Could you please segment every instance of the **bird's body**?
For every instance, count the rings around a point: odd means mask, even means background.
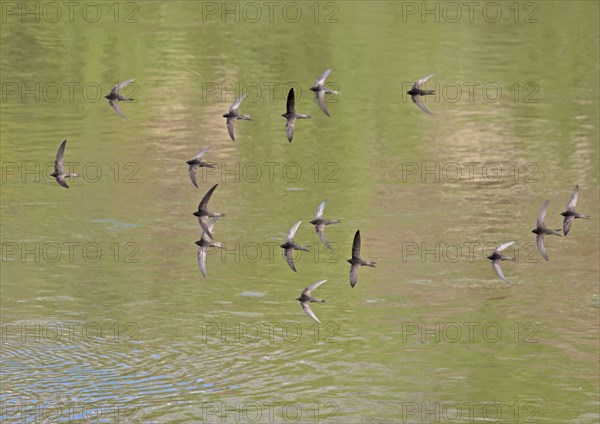
[[[185,162],[189,165],[189,175],[192,182],[195,187],[198,187],[196,179],[196,172],[198,167],[215,168],[215,165],[216,164],[202,161],[201,158],[207,150],[208,150],[213,146],[208,146],[199,152],[195,157]]]
[[[286,106],[286,113],[280,115],[286,118],[286,134],[289,142],[292,142],[293,136],[294,126],[297,119],[311,118],[311,116],[309,115],[297,113],[295,110],[295,96],[293,88],[291,88],[288,95]]]
[[[293,250],[310,251],[306,246],[302,246],[298,244],[294,241],[294,237],[297,230],[302,221],[298,221],[291,229],[286,237],[285,243],[284,243],[279,246],[283,249],[283,253],[286,260],[291,269],[295,272],[297,272],[293,260]]]
[[[207,222],[208,217],[224,217],[226,214],[211,212],[213,211],[208,210],[207,205],[212,195],[218,184],[215,184],[205,195],[200,202],[197,211],[192,214],[197,217],[200,225],[205,233],[212,239],[213,237],[209,228]]]
[[[425,106],[421,101],[419,97],[432,94],[436,94],[434,90],[423,90],[419,87],[424,83],[430,78],[436,74],[432,74],[420,79],[414,83],[411,89],[406,93],[411,96],[411,100],[423,111],[428,114],[433,115]]]
[[[536,224],[536,228],[531,231],[536,234],[536,243],[539,251],[543,258],[548,262],[548,258],[544,242],[545,235],[554,235],[561,236],[560,232],[559,234],[560,229],[553,230],[548,228],[544,222],[546,214],[549,201],[546,201],[540,210],[537,220]]]
[[[315,93],[315,99],[318,103],[320,108],[326,116],[330,116],[330,115],[325,105],[324,96],[326,94],[339,94],[339,92],[334,90],[329,89],[324,86],[326,78],[327,78],[331,71],[331,68],[322,74],[315,83],[315,84],[309,89]]]
[[[300,302],[303,309],[311,318],[320,323],[319,319],[315,315],[310,306],[310,303],[315,302],[325,302],[325,300],[315,298],[311,296],[311,292],[313,291],[322,284],[328,280],[321,280],[305,288],[302,292],[300,296],[295,299]]]
[[[235,121],[239,119],[244,120],[252,120],[250,116],[239,113],[238,109],[241,103],[244,99],[248,93],[245,93],[236,100],[230,107],[228,112],[222,116],[227,119],[226,124],[231,140],[235,141],[234,132],[234,125]]]
[[[375,267],[376,262],[368,261],[364,260],[360,257],[361,241],[360,231],[359,230],[355,233],[352,250],[352,255],[351,259],[347,260],[351,265],[350,272],[350,284],[352,288],[356,285],[358,278],[358,272],[361,266]]]
[[[130,84],[135,79],[131,79],[120,83],[114,86],[111,90],[109,94],[104,97],[108,100],[110,105],[115,111],[117,113],[125,120],[127,120],[124,114],[118,106],[118,102],[125,101],[125,102],[130,101],[134,101],[134,99],[122,96],[119,93],[120,90]]]
[[[207,249],[210,247],[224,248],[223,247],[222,243],[214,241],[211,237],[208,236],[206,232],[203,232],[200,240],[194,241],[198,246],[198,260],[199,268],[205,279],[207,271],[206,269]],[[212,232],[215,224],[218,217],[213,217],[207,224],[208,229]]]
[[[494,252],[486,258],[492,261],[492,266],[500,278],[507,283],[510,284],[508,280],[504,275],[500,266],[500,262],[504,260],[509,260],[514,262],[515,258],[509,257],[502,255],[502,251],[512,245],[516,243],[515,241],[511,241],[503,244],[495,248]]]
[[[65,180],[65,178],[77,177],[77,174],[64,173],[64,153],[66,146],[66,138],[60,145],[56,155],[54,168],[54,172],[49,175],[54,177],[57,183],[63,187],[68,189],[69,187]]]
[[[589,219],[589,217],[585,215],[579,213],[575,211],[575,209],[578,199],[579,190],[579,186],[577,184],[567,205],[566,210],[560,214],[564,217],[563,224],[563,232],[566,237],[569,232],[574,219]]]
[[[335,224],[341,222],[338,220],[333,220],[327,219],[323,217],[324,209],[327,203],[327,199],[320,204],[315,213],[314,219],[309,222],[315,226],[315,230],[321,240],[327,248],[333,250],[331,246],[328,241],[324,231],[325,226]]]

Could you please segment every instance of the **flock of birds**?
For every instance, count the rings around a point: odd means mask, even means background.
[[[218,218],[226,215],[208,210],[208,204],[218,184],[214,184],[203,197],[194,213],[202,229],[201,239],[194,242],[198,245],[198,262],[201,273],[206,278],[206,267],[207,251],[209,247],[224,248],[224,244],[214,240],[212,232]],[[351,258],[346,261],[350,263],[350,284],[353,288],[358,280],[358,272],[361,266],[375,267],[375,262],[363,260],[360,255],[361,247],[361,231],[357,230],[354,237]],[[560,229],[554,230],[546,227],[545,218],[549,202],[546,201],[539,212],[536,227],[532,232],[536,234],[536,241],[538,249],[543,258],[548,261],[544,240],[546,235],[560,235]],[[292,87],[287,94],[286,113],[280,115],[286,118],[286,135],[289,142],[293,141],[294,127],[297,119],[311,118],[311,115],[297,113],[295,107],[295,94]],[[298,221],[290,230],[281,246],[285,260],[293,271],[297,272],[293,259],[294,250],[308,251],[307,246],[302,246],[294,241],[294,237],[302,221]],[[327,249],[332,249],[325,234],[325,226],[339,223],[339,220],[332,220],[322,217],[327,202],[327,198],[319,205],[311,222],[314,226],[317,234]],[[223,117],[226,118],[226,126],[231,140],[235,141],[234,126],[236,120],[252,120],[250,116],[239,113],[239,108],[247,93],[237,98]],[[322,74],[310,89],[315,93],[315,99],[326,116],[330,116],[325,104],[325,94],[335,95],[340,93],[325,87],[325,82],[331,71],[330,69]],[[567,205],[567,210],[560,214],[564,217],[563,226],[564,236],[568,234],[574,219],[589,217],[575,211],[580,187],[577,185]],[[116,113],[126,120],[125,116],[117,103],[135,100],[119,94],[120,90],[128,86],[135,79],[129,79],[114,86],[105,97]],[[64,140],[57,151],[55,163],[55,171],[51,174],[62,187],[69,188],[65,179],[78,176],[64,172],[64,154],[67,140]],[[312,292],[327,280],[321,280],[305,288],[297,299],[306,313],[315,321],[320,322],[310,307],[310,303],[325,301],[311,296]],[[435,94],[435,90],[423,90],[420,86],[435,74],[431,74],[416,81],[408,92],[414,104],[427,114],[433,115],[420,100],[421,96]],[[501,254],[506,249],[517,242],[511,241],[498,246],[487,259],[491,260],[493,269],[503,281],[510,284],[509,280],[505,277],[500,266],[500,261],[516,259]],[[189,166],[189,174],[192,184],[198,189],[196,174],[198,167],[214,168],[216,164],[203,161],[202,157],[212,146],[208,146],[187,162]]]
[[[560,229],[553,230],[546,226],[545,221],[549,200],[547,200],[543,205],[539,212],[536,224],[536,228],[531,231],[536,234],[536,243],[541,256],[547,261],[549,260],[545,246],[545,235],[552,235],[561,236]],[[566,237],[569,232],[574,219],[588,219],[588,216],[578,213],[575,209],[578,200],[579,192],[579,187],[577,184],[566,206],[566,211],[562,212],[563,220],[563,226],[562,231]],[[509,257],[502,255],[503,250],[516,243],[516,241],[510,241],[496,247],[494,251],[487,259],[491,260],[493,268],[502,280],[510,284],[509,280],[505,276],[500,266],[500,262],[504,260],[515,260],[515,258]]]

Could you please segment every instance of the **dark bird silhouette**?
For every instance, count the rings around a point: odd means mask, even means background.
[[[318,288],[322,284],[328,280],[321,280],[305,288],[302,292],[300,296],[296,298],[300,303],[303,309],[311,318],[320,323],[319,319],[315,315],[310,306],[310,303],[315,302],[325,302],[325,300],[315,298],[311,296],[311,292]]]
[[[487,256],[487,260],[488,259],[492,261],[492,266],[495,271],[502,280],[509,284],[511,283],[508,280],[504,275],[500,266],[500,262],[504,260],[510,260],[514,261],[516,259],[502,255],[502,251],[512,245],[516,243],[515,241],[511,241],[503,244],[496,247],[494,251],[491,255]]]
[[[124,88],[135,80],[131,79],[120,83],[114,86],[111,90],[109,94],[104,97],[108,100],[110,105],[124,120],[128,120],[127,119],[124,114],[118,106],[118,102],[123,101],[127,102],[128,101],[134,101],[134,99],[125,97],[120,95],[119,92],[122,88]]]
[[[213,247],[222,248],[223,246],[221,242],[216,242],[204,232],[203,233],[201,239],[194,242],[198,245],[198,260],[199,268],[205,279],[207,271],[206,268],[207,250],[209,247]],[[212,217],[207,226],[210,231],[213,231],[214,226],[218,218],[219,217]]]
[[[78,174],[64,174],[64,153],[66,145],[67,140],[65,139],[61,144],[57,152],[54,167],[55,171],[49,175],[56,179],[57,183],[63,187],[68,189],[69,187],[66,182],[64,178],[76,177]]]
[[[235,142],[234,133],[234,125],[235,121],[239,119],[244,120],[252,120],[250,116],[241,114],[238,111],[239,106],[244,99],[246,97],[247,93],[239,97],[229,108],[229,112],[223,115],[224,118],[227,118],[226,125],[231,139]]]
[[[213,146],[208,146],[200,151],[196,156],[186,162],[189,166],[189,175],[192,182],[195,187],[198,187],[196,179],[196,172],[198,167],[203,167],[214,168],[215,163],[203,162],[201,159],[205,152]]]
[[[544,222],[549,202],[548,199],[541,208],[537,219],[537,223],[536,227],[532,232],[536,234],[536,241],[538,249],[543,258],[548,262],[548,257],[546,251],[544,243],[544,239],[546,235],[553,235],[562,236],[559,233],[560,229],[554,230],[547,228]]]
[[[333,220],[327,219],[323,217],[324,209],[327,202],[327,199],[320,204],[315,213],[314,219],[309,223],[313,224],[318,235],[321,240],[327,248],[333,250],[331,246],[328,241],[324,231],[326,225],[335,224],[341,222],[338,220]]]
[[[298,228],[302,221],[299,221],[291,228],[286,238],[285,243],[280,246],[284,251],[284,256],[288,264],[293,271],[297,273],[293,260],[293,250],[310,251],[307,247],[299,245],[294,241],[294,237]]]
[[[318,103],[320,108],[325,115],[330,116],[330,115],[325,105],[324,98],[324,94],[333,94],[335,95],[340,93],[334,90],[329,89],[324,87],[325,81],[331,71],[331,68],[322,74],[310,89],[312,91],[315,93],[315,98]]]
[[[356,285],[358,278],[358,272],[361,266],[375,267],[376,262],[366,261],[360,257],[361,241],[360,231],[358,229],[355,234],[353,243],[352,252],[352,258],[346,261],[351,264],[350,273],[350,284],[352,288]]]
[[[574,219],[582,218],[583,219],[589,219],[589,217],[585,215],[579,213],[575,211],[575,209],[578,199],[579,191],[579,187],[580,186],[576,185],[572,195],[566,207],[566,211],[560,214],[564,217],[563,224],[563,230],[565,237],[569,232]]]
[[[292,143],[295,120],[300,119],[311,118],[311,116],[309,115],[297,113],[295,110],[295,96],[293,88],[291,88],[288,94],[287,103],[287,109],[286,113],[281,115],[286,118],[286,134],[289,141]]]
[[[192,214],[197,217],[200,225],[205,233],[213,240],[213,237],[210,230],[207,225],[207,221],[208,217],[223,217],[226,215],[221,213],[216,213],[209,211],[207,205],[212,195],[218,184],[215,184],[205,195],[200,202],[197,211]]]
[[[411,95],[411,100],[423,111],[428,114],[433,115],[425,106],[420,100],[420,96],[433,94],[436,92],[433,90],[421,90],[420,86],[424,83],[430,78],[436,74],[432,74],[420,79],[414,83],[411,89],[406,93]]]

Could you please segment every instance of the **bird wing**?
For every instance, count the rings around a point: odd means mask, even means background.
[[[287,138],[289,142],[292,142],[293,136],[294,126],[296,119],[294,118],[288,118],[286,124],[286,132]]]
[[[121,89],[126,87],[128,85],[136,79],[130,79],[125,81],[124,81],[114,86],[111,90],[111,92],[113,92],[118,93]]]
[[[205,153],[205,152],[209,150],[212,146],[208,146],[201,150],[193,159],[200,159]]]
[[[218,220],[218,217],[212,217],[208,223],[208,225],[209,231],[213,232],[212,231],[215,225],[217,220]]]
[[[358,273],[360,266],[359,264],[352,264],[350,270],[350,283],[351,287],[354,287],[356,285],[358,278]]]
[[[68,189],[69,187],[66,182],[64,178],[65,177],[61,175],[61,176],[56,177],[56,179],[57,183],[63,187],[67,188]]]
[[[301,302],[301,305],[306,314],[307,314],[313,319],[319,323],[321,323],[312,310],[310,306],[308,301],[304,302]]]
[[[516,243],[515,241],[509,241],[511,242],[507,242],[496,247],[495,251],[494,252],[499,254],[500,253],[505,249],[512,245]]]
[[[293,113],[295,113],[295,97],[294,90],[295,89],[291,88],[288,94],[286,106],[287,112],[288,114]]]
[[[354,237],[352,251],[352,257],[355,258],[360,258],[361,240],[360,232],[358,229]]]
[[[317,233],[320,239],[328,249],[333,250],[327,239],[324,229],[325,229],[325,225],[323,224],[316,224],[315,227]]]
[[[292,242],[298,228],[302,222],[303,221],[298,221],[290,230],[287,236],[286,237],[286,242]]]
[[[500,278],[507,283],[510,284],[510,283],[506,277],[504,275],[500,266],[500,260],[496,260],[492,262],[492,264],[493,268]]]
[[[218,218],[219,217],[212,217],[208,222],[206,226],[208,230],[208,233],[204,232],[202,235],[202,239],[207,242],[210,242],[213,238],[211,232],[212,234],[213,229]]]
[[[66,144],[67,140],[65,139],[58,148],[55,161],[55,172],[60,175],[64,174],[64,153],[66,146]]]
[[[567,235],[570,230],[572,224],[574,220],[574,217],[572,216],[565,216],[563,222],[563,231],[565,236],[567,236]]]
[[[238,109],[241,103],[244,99],[246,97],[247,93],[246,93],[237,98],[235,102],[230,106],[229,111],[232,112]]]
[[[111,100],[109,100],[109,103],[111,107],[115,110],[115,112],[125,120],[127,120],[126,116],[125,116],[118,105],[117,101]]]
[[[287,262],[291,269],[295,272],[297,272],[293,260],[293,249],[291,248],[284,250],[284,255]]]
[[[320,218],[323,216],[324,210],[325,207],[328,199],[326,199],[319,205],[315,212],[315,219]]]
[[[430,78],[436,74],[431,74],[418,80],[413,84],[413,88],[418,89],[419,89],[422,84],[424,83]]]
[[[232,140],[235,141],[234,132],[234,126],[235,120],[238,118],[227,118],[226,124],[229,135]]]
[[[189,175],[192,182],[195,187],[198,188],[197,182],[196,179],[196,172],[198,165],[191,164],[193,165],[189,165]]]
[[[198,249],[198,260],[199,268],[205,279],[206,277],[206,266],[207,250],[206,246],[200,246]]]
[[[568,203],[567,204],[567,210],[570,211],[574,211],[575,207],[577,203],[579,191],[579,187],[580,186],[576,185],[572,195]]]
[[[206,217],[198,217],[198,220],[201,227],[204,232],[202,238],[206,239],[205,238],[205,236],[207,236],[211,238],[209,239],[213,239],[213,237],[211,231],[208,226],[206,222]]]
[[[219,184],[215,184],[205,195],[200,202],[198,207],[198,211],[202,211],[200,210],[205,209],[214,191],[218,185]]]
[[[323,86],[325,82],[326,78],[327,78],[331,71],[331,69],[329,69],[322,74],[315,83],[316,84],[320,86]]]
[[[320,90],[316,92],[316,97],[320,108],[323,112],[325,115],[330,116],[330,115],[326,107],[324,99],[324,94],[325,94],[324,90]]]
[[[545,226],[544,222],[549,202],[548,199],[544,204],[540,210],[537,220],[537,227],[539,227],[544,228]]]
[[[302,293],[308,296],[310,295],[312,291],[313,291],[322,284],[326,282],[328,280],[321,280],[305,288]]]
[[[544,239],[545,235],[543,234],[537,234],[536,239],[536,243],[539,251],[543,258],[548,262],[548,258],[546,250],[544,243]]]
[[[414,95],[410,97],[415,105],[416,104],[421,110],[430,115],[433,115],[426,107],[421,101],[419,95]]]

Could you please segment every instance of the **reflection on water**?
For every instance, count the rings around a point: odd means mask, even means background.
[[[534,3],[536,23],[525,23],[526,4],[516,22],[507,2],[500,20],[419,21],[404,2],[298,3],[304,12],[300,21],[219,22],[210,12],[217,3],[136,3],[119,16],[134,12],[136,23],[97,22],[23,23],[8,10],[2,26],[2,205],[2,357],[2,418],[8,421],[67,420],[214,422],[412,422],[496,420],[500,422],[597,422],[599,273],[598,93],[598,37],[590,37],[589,28],[599,28],[597,3]],[[539,256],[532,231],[540,206],[549,199],[548,227],[560,228],[562,213],[576,183],[581,187],[577,209],[592,219],[576,221],[568,236],[547,240],[549,263]],[[209,209],[226,213],[213,233],[227,248],[209,250],[207,280],[200,276],[196,255],[200,229],[193,214],[207,189],[219,183]],[[47,175],[59,143],[69,139],[69,161],[83,175],[63,190]],[[122,120],[102,98],[115,82],[135,77],[137,102],[122,106],[129,121]],[[362,230],[362,256],[378,262],[375,269],[362,270],[356,288],[349,288],[347,263],[355,230]],[[230,142],[222,115],[242,90],[249,92],[242,109],[254,119],[236,126],[236,142]],[[312,249],[294,259],[299,273],[290,272],[279,247],[292,224],[303,219],[295,241]],[[305,315],[295,298],[304,287],[323,278],[329,281],[319,289],[319,326]],[[518,260],[501,264],[512,285],[502,283],[485,257],[495,245],[511,240],[518,241],[511,252]],[[297,126],[292,144],[285,137],[285,97],[291,85],[297,92],[297,110],[314,115]],[[404,93],[416,78],[436,73],[426,84],[438,92],[424,101],[435,116],[426,116]],[[341,93],[326,100],[330,118],[322,114],[309,89],[318,75],[332,67],[328,82]],[[309,223],[322,200],[328,199],[326,215],[342,222],[326,229],[334,250],[326,250]],[[190,183],[186,161],[210,144],[206,159],[216,164],[215,170],[198,170],[198,190]],[[49,97],[56,84],[63,89],[57,102]],[[333,11],[337,22],[322,22]]]

